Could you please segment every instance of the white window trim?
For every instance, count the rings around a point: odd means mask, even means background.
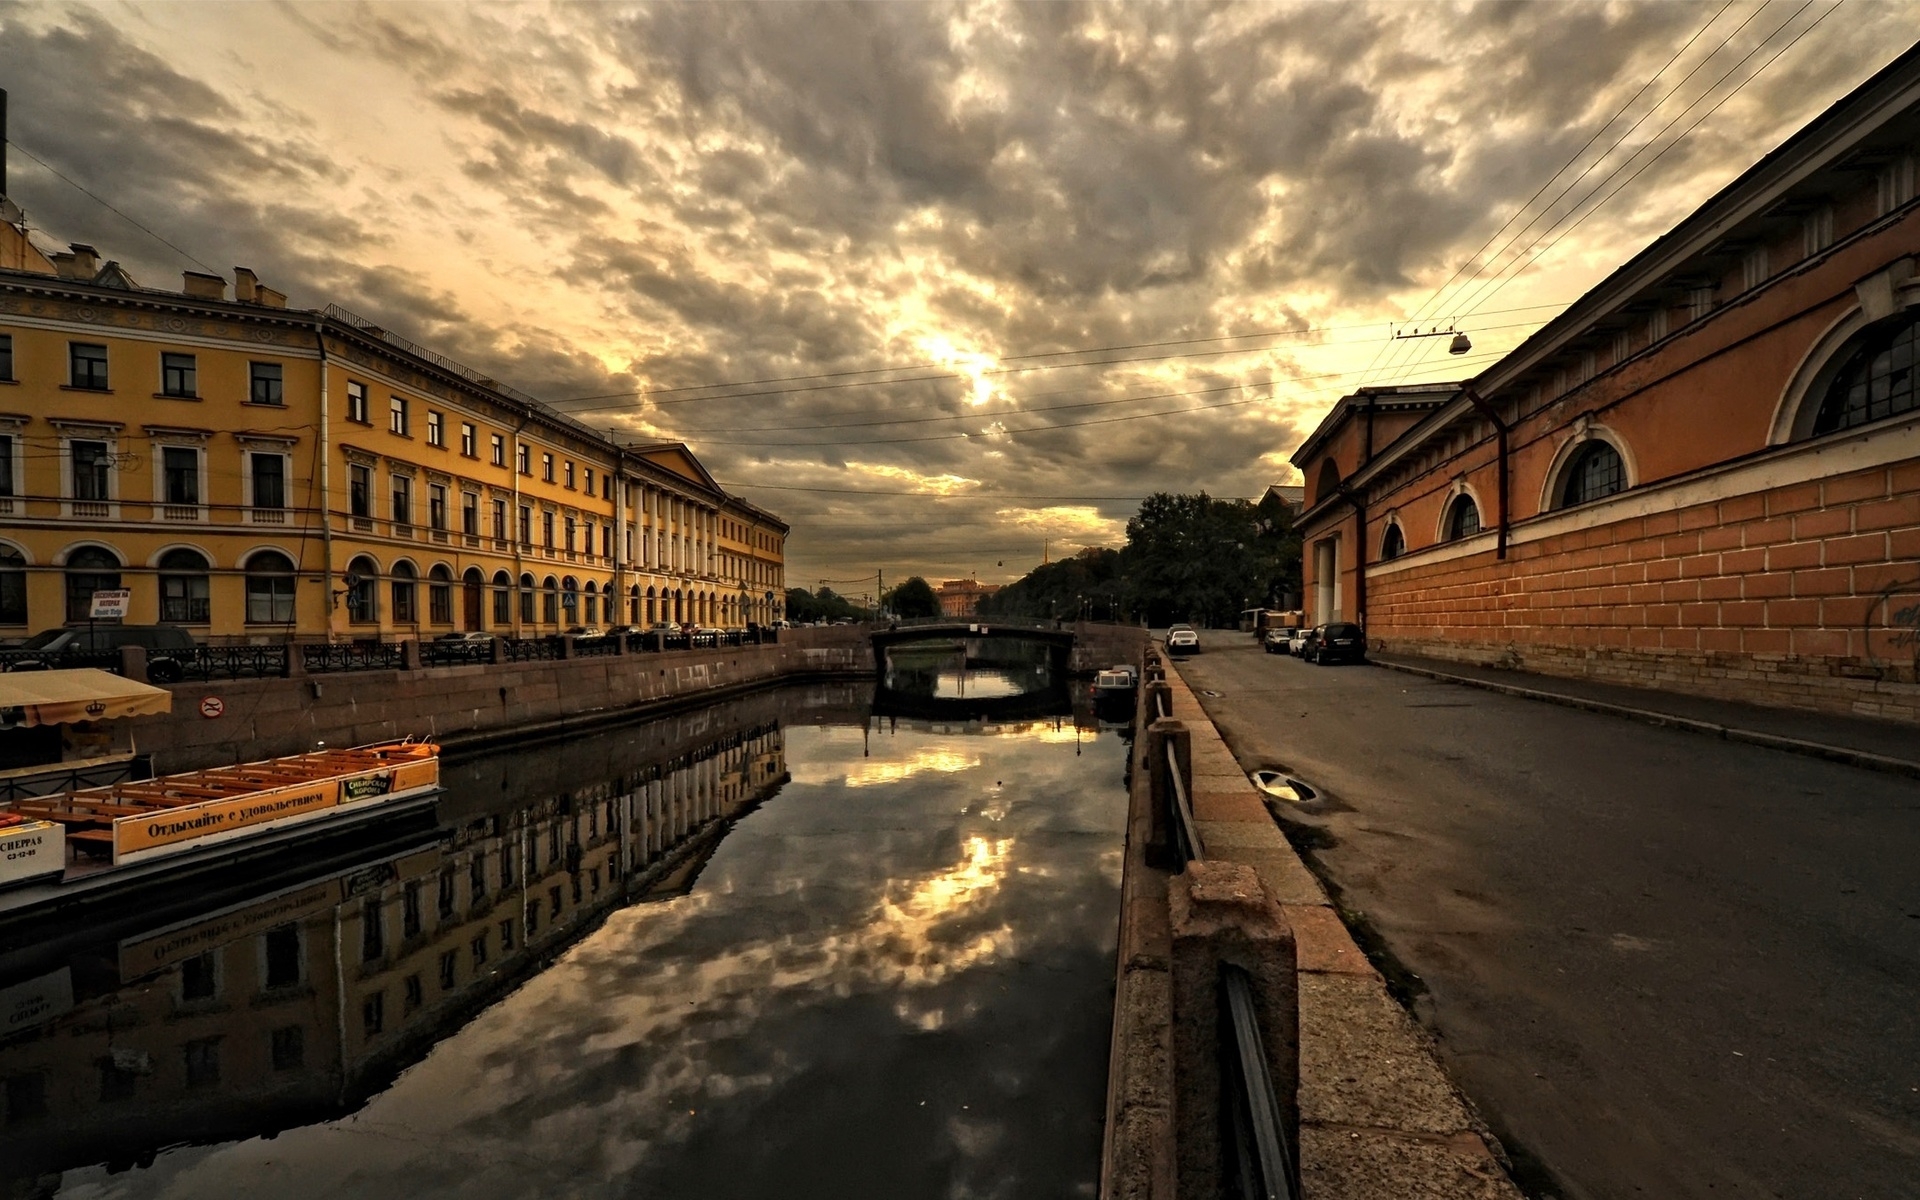
[[[153,458],[151,471],[153,488],[154,518],[170,524],[207,523],[211,506],[209,497],[210,485],[205,447],[200,441],[155,435],[150,441]],[[189,518],[170,515],[189,506],[168,504],[165,494],[165,457],[168,450],[188,450],[194,454],[199,500],[193,507],[195,514]]]
[[[61,511],[64,519],[102,519],[118,521],[121,517],[120,495],[119,438],[117,432],[62,432],[60,439],[61,493]],[[76,517],[75,505],[79,503],[101,503],[94,501],[79,501],[74,498],[75,482],[72,443],[83,440],[105,443],[110,461],[107,476],[108,501],[106,517]]]
[[[0,516],[15,515],[16,506],[24,505],[24,497],[28,492],[26,485],[23,431],[27,422],[0,419],[0,435],[11,439],[7,453],[11,461],[14,492],[0,495]]]
[[[1487,509],[1475,488],[1463,477],[1454,480],[1443,498],[1436,524],[1434,542],[1436,546],[1473,540],[1478,534],[1459,539],[1447,538],[1448,517],[1456,500],[1463,495],[1473,502],[1481,520],[1482,532],[1486,532],[1490,527],[1487,518]]]
[[[290,503],[293,491],[292,455],[284,451],[265,450],[243,444],[241,459],[242,506],[249,524],[270,524],[283,527],[289,523],[289,515],[294,506]],[[254,464],[256,455],[278,457],[282,461],[283,499],[286,503],[277,509],[261,509],[254,505]],[[263,512],[278,515],[262,517]]]
[[[1617,496],[1633,489],[1639,482],[1641,475],[1630,447],[1620,435],[1606,426],[1584,417],[1579,420],[1557,449],[1548,469],[1536,512],[1543,513],[1563,510],[1557,501],[1564,487],[1566,471],[1579,450],[1592,440],[1604,441],[1618,453],[1622,461],[1625,478],[1621,491]]]

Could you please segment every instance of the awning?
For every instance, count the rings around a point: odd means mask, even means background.
[[[36,726],[171,712],[172,694],[165,689],[130,680],[100,669],[72,669],[0,673],[0,719],[13,716],[4,710],[19,709],[24,713],[14,724]]]

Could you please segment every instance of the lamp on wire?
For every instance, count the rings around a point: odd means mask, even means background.
[[[1443,329],[1437,326],[1427,331],[1421,331],[1417,327],[1411,331],[1395,331],[1392,336],[1392,340],[1408,340],[1418,338],[1441,337],[1451,337],[1447,352],[1452,355],[1462,355],[1472,350],[1472,343],[1467,334],[1450,325]]]

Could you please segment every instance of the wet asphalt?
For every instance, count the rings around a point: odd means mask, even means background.
[[[1513,1155],[1517,1178],[1532,1197],[1920,1197],[1920,782],[1364,666],[1317,667],[1260,651],[1249,635],[1212,632],[1182,669],[1244,765],[1290,768],[1331,796],[1324,806],[1295,815],[1291,832],[1363,934],[1376,939],[1390,977],[1440,1043],[1449,1070]]]

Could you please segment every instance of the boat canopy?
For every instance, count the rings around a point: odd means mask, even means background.
[[[0,673],[0,710],[19,708],[24,713],[17,725],[36,726],[166,713],[171,711],[172,694],[166,689],[127,679],[103,670],[84,668]]]

